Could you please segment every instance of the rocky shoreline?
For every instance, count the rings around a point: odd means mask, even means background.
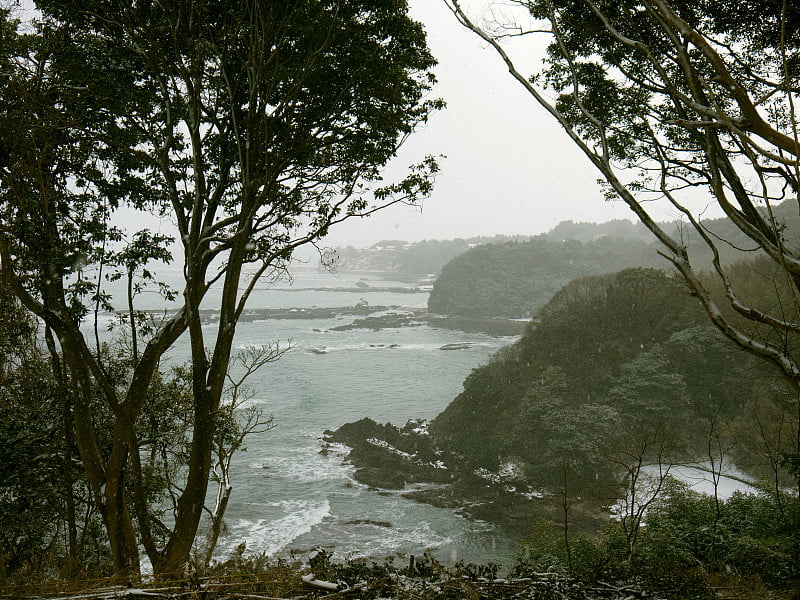
[[[522,478],[490,472],[480,469],[474,470],[465,465],[462,457],[439,448],[427,429],[427,422],[410,420],[403,428],[388,424],[379,424],[367,418],[353,423],[346,424],[335,431],[326,431],[323,436],[323,453],[331,443],[343,444],[351,449],[346,460],[355,466],[354,478],[359,482],[381,493],[397,493],[408,499],[455,511],[466,518],[494,523],[513,539],[523,540],[530,537],[536,526],[544,520],[558,522],[561,516],[555,499],[534,490]],[[597,531],[608,519],[591,506],[576,510],[570,527],[588,532]]]
[[[411,327],[426,325],[437,328],[457,330],[472,333],[483,333],[499,337],[523,335],[529,321],[503,318],[468,318],[435,314],[419,309],[411,309],[395,305],[372,305],[360,303],[352,306],[325,308],[257,308],[244,310],[240,318],[240,322],[250,322],[264,320],[296,320],[301,319],[314,320],[333,319],[339,317],[357,317],[353,322],[333,327],[331,331],[344,331],[358,329],[369,329],[375,331],[392,328]],[[200,313],[204,323],[213,323],[219,320],[219,311],[204,308]],[[153,311],[154,319],[163,316],[163,312]]]

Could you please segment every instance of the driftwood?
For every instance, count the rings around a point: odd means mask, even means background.
[[[337,583],[330,582],[316,579],[315,575],[311,572],[310,574],[304,575],[301,578],[304,584],[315,589],[319,589],[329,591],[338,591],[339,587]]]

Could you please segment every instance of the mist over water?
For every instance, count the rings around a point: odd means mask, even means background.
[[[365,417],[401,425],[411,418],[433,419],[462,389],[462,383],[472,369],[486,362],[491,354],[515,339],[420,326],[376,330],[356,329],[335,332],[329,329],[356,320],[351,314],[322,319],[261,319],[239,323],[235,340],[236,349],[278,342],[292,348],[278,362],[265,365],[247,381],[253,396],[249,402],[275,418],[275,429],[248,437],[246,449],[234,458],[232,477],[233,493],[226,515],[227,531],[220,540],[216,556],[223,559],[243,542],[248,551],[283,557],[294,551],[302,554],[320,545],[334,553],[334,558],[359,557],[381,560],[389,556],[403,557],[431,550],[440,560],[508,563],[515,550],[513,543],[489,524],[467,520],[451,510],[421,504],[402,497],[402,491],[380,492],[353,481],[353,468],[343,461],[348,448],[337,446],[323,454],[322,432]],[[247,309],[274,308],[350,307],[360,303],[420,309],[426,307],[427,293],[353,290],[357,281],[382,290],[412,285],[380,279],[379,274],[353,273],[338,276],[308,268],[295,271],[293,281],[255,291]],[[189,357],[184,339],[169,355],[169,362],[180,363]],[[142,296],[141,308],[156,309],[163,307],[155,294]],[[440,350],[445,344],[466,344],[465,348],[448,351]],[[208,324],[209,334],[216,325]]]

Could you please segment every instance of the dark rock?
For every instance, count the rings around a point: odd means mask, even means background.
[[[354,474],[354,478],[359,482],[370,487],[386,489],[402,489],[407,484],[404,475],[396,470],[373,467],[357,469]]]
[[[357,329],[369,329],[375,331],[388,328],[415,327],[424,324],[421,313],[391,313],[379,316],[369,316],[364,318],[356,319],[351,324],[342,325],[331,328],[330,331],[345,331]]]
[[[445,487],[414,491],[403,493],[403,497],[422,503],[429,504],[441,508],[458,509],[464,507],[464,499],[456,495],[453,486],[445,486]]]
[[[391,528],[393,527],[392,523],[384,521],[378,521],[367,519],[355,519],[346,522],[345,524],[354,524],[352,525],[360,524],[364,524],[387,528]]]
[[[324,439],[327,443],[338,442],[351,447],[347,459],[358,468],[354,476],[357,481],[376,488],[393,489],[402,489],[407,483],[424,482],[450,482],[453,477],[451,470],[442,467],[439,453],[429,436],[419,431],[424,429],[420,421],[410,421],[402,429],[389,424],[382,425],[366,418],[356,422],[345,424],[334,432],[326,432]]]
[[[443,345],[438,349],[443,350],[451,350],[468,349],[472,347],[472,344],[467,342],[460,343],[451,343]]]

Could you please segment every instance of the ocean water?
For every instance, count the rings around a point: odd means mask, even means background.
[[[327,319],[268,319],[239,323],[235,340],[236,349],[276,342],[292,348],[277,362],[266,365],[248,380],[253,404],[275,419],[274,429],[251,435],[246,442],[246,451],[235,455],[232,473],[233,494],[226,515],[227,528],[218,545],[216,556],[223,559],[242,543],[248,551],[277,556],[301,555],[321,546],[338,558],[361,557],[378,561],[392,556],[401,559],[429,551],[447,564],[457,561],[510,563],[516,549],[513,542],[488,523],[470,521],[451,511],[402,498],[402,491],[385,492],[371,489],[353,480],[353,467],[345,461],[347,447],[336,447],[323,454],[322,432],[365,417],[401,425],[411,418],[433,419],[461,390],[465,376],[514,339],[421,326],[373,330],[330,331],[332,327],[354,321],[354,316],[338,316]],[[293,271],[293,279],[256,290],[247,308],[276,308],[349,307],[363,301],[376,305],[425,308],[428,294],[353,289],[359,281],[373,288],[409,288],[409,283],[388,281],[373,273],[332,274],[302,267]],[[140,297],[142,308],[161,308],[156,295]],[[185,360],[186,346],[179,343],[169,360]],[[466,349],[440,350],[443,345],[456,343],[470,344]]]

